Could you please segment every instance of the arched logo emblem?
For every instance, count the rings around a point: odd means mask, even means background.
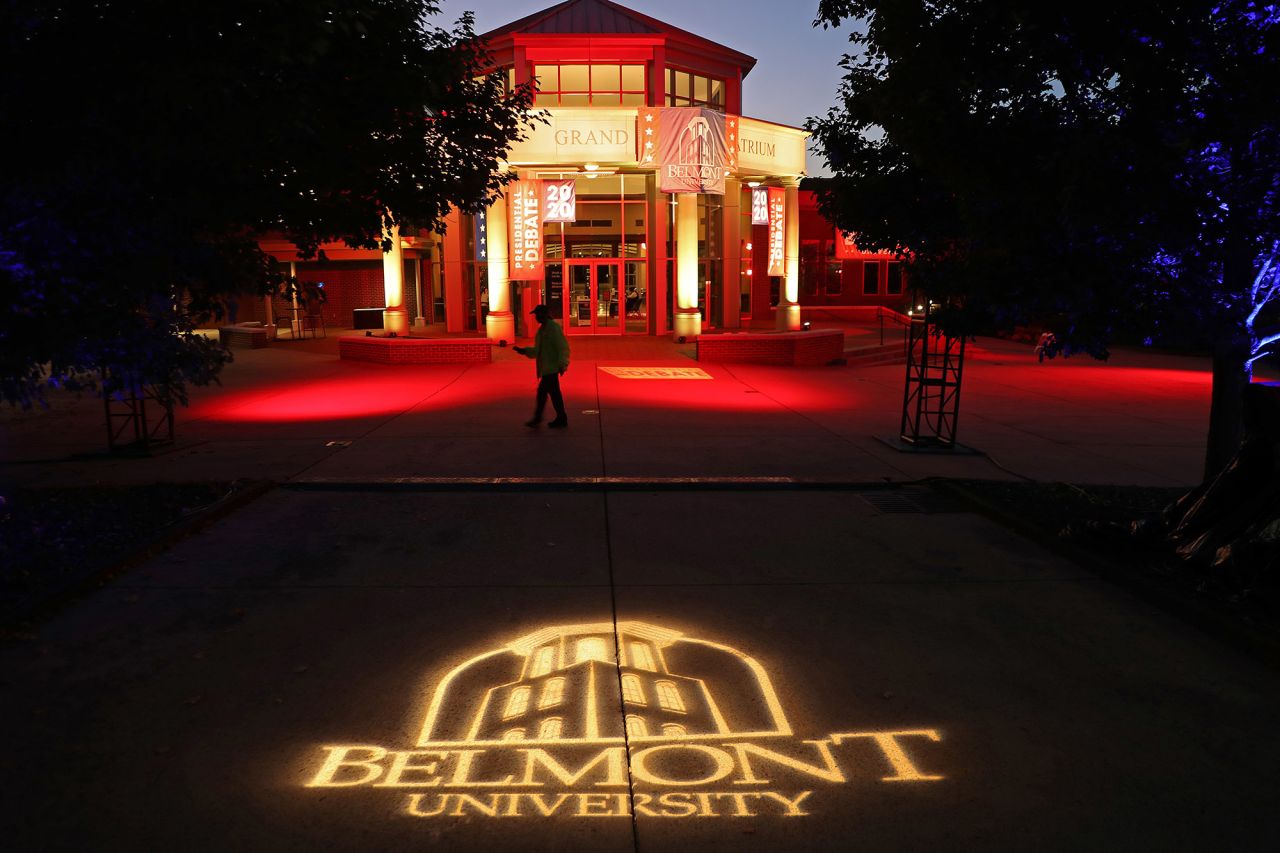
[[[937,728],[834,732],[821,738],[797,737],[766,669],[754,658],[724,644],[646,622],[626,621],[547,626],[452,667],[431,692],[416,743],[400,749],[365,743],[323,746],[308,788],[394,788],[404,795],[404,814],[418,817],[477,815],[502,818],[646,816],[662,817],[809,816],[816,787],[848,783],[852,771],[871,772],[882,782],[932,783],[945,777],[922,769],[912,753],[942,740]]]

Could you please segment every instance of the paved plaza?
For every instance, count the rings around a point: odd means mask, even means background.
[[[1122,351],[1107,365],[1076,359],[1036,365],[1027,346],[980,339],[966,368],[960,440],[981,453],[955,456],[901,454],[880,440],[898,429],[903,367],[794,369],[700,363],[665,341],[577,341],[565,386],[572,425],[564,432],[525,429],[534,386],[530,362],[498,349],[491,365],[394,368],[341,363],[324,340],[238,353],[221,387],[197,391],[178,423],[178,447],[145,460],[108,459],[86,403],[60,399],[42,416],[5,416],[5,487],[246,478],[276,480],[276,488],[0,648],[1,713],[8,778],[0,822],[8,850],[391,850],[1266,850],[1280,843],[1273,774],[1280,752],[1270,724],[1280,710],[1277,673],[964,507],[939,501],[921,478],[958,477],[1180,486],[1198,482],[1209,393],[1207,365],[1194,359]],[[649,378],[639,368],[677,368],[699,378]]]

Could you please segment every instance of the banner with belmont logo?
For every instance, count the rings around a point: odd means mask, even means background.
[[[508,203],[510,224],[510,280],[541,280],[544,276],[541,204],[542,182],[535,180],[516,180],[509,185]]]
[[[726,115],[714,110],[698,107],[640,108],[637,139],[639,165],[657,168],[659,173],[659,190],[665,193],[694,193],[724,195],[726,170],[732,170],[736,164],[737,120],[733,117],[734,151],[729,146]]]

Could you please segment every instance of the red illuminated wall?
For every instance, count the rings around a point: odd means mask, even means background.
[[[385,303],[382,260],[371,261],[341,261],[322,264],[298,264],[297,277],[303,286],[323,282],[327,301],[323,306],[322,312],[326,325],[349,328],[352,324],[352,309],[357,308],[382,307]],[[405,288],[406,304],[411,317],[417,316],[416,295],[411,269],[406,272]],[[278,316],[287,306],[287,302],[277,298],[273,304]],[[417,266],[418,262],[414,260],[405,264]]]
[[[827,292],[825,264],[832,257],[830,248],[835,240],[835,226],[822,216],[817,207],[816,193],[809,189],[801,189],[799,195],[801,256],[800,302],[802,306],[839,306],[880,305],[904,311],[910,296],[910,287],[903,276],[903,293],[893,294],[887,293],[888,263],[894,260],[890,255],[866,253],[855,258],[841,260],[841,288],[839,294]],[[865,263],[878,265],[878,293],[874,295],[863,293],[863,270]]]

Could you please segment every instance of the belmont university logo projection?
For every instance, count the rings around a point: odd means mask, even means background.
[[[430,697],[417,743],[398,746],[358,743],[323,746],[307,788],[377,789],[400,797],[402,813],[412,817],[563,818],[620,817],[704,818],[766,816],[803,817],[821,812],[821,789],[846,784],[932,784],[944,778],[925,769],[942,735],[934,728],[836,732],[820,736],[795,734],[766,670],[756,660],[728,646],[655,625],[629,621],[594,623],[546,627],[461,663],[445,675]]]

